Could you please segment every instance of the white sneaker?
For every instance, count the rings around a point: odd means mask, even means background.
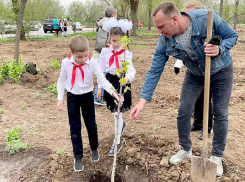
[[[176,154],[171,157],[169,161],[170,163],[175,165],[182,161],[184,159],[186,159],[191,158],[192,154],[192,150],[188,151],[185,151],[181,146],[181,148]]]
[[[94,104],[104,106],[106,105],[106,102],[101,100],[97,100],[99,101],[94,101]]]
[[[223,170],[222,161],[222,157],[217,157],[212,155],[210,158],[210,160],[217,164],[217,169],[216,176],[220,176],[219,177],[223,175]]]

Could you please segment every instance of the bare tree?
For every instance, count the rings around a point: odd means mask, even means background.
[[[18,19],[17,28],[15,40],[14,56],[14,60],[15,59],[16,61],[18,65],[19,57],[19,46],[21,33],[22,25],[25,9],[26,4],[27,0],[21,0],[20,9],[19,7],[19,11],[18,15],[19,13]]]

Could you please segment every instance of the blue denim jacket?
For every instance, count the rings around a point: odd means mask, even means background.
[[[175,41],[175,36],[168,38],[163,35],[160,35],[153,58],[151,67],[147,74],[143,88],[140,97],[149,101],[150,101],[153,93],[163,71],[165,65],[168,60],[169,56],[172,56],[183,61],[184,64],[191,73],[198,76],[205,76],[205,61],[204,44],[206,39],[207,29],[207,15],[208,11],[203,9],[199,9],[201,10],[191,11],[186,14],[190,17],[192,25],[191,45],[194,53],[193,57],[190,57],[182,46]],[[232,30],[228,24],[215,13],[213,13],[213,35],[218,35],[222,37],[222,45],[218,48],[220,49],[219,56],[212,58],[211,63],[211,75],[215,74],[220,70],[230,65],[232,61],[230,53],[230,49],[236,44],[238,34]]]

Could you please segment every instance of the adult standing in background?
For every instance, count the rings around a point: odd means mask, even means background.
[[[191,124],[191,116],[193,112],[195,102],[198,97],[204,88],[205,64],[205,57],[210,55],[211,59],[210,86],[213,99],[213,105],[214,125],[213,130],[214,134],[213,139],[213,145],[210,160],[217,164],[216,176],[222,176],[223,172],[222,159],[226,144],[228,129],[228,107],[231,95],[233,80],[233,62],[231,58],[230,50],[236,43],[238,37],[236,32],[232,30],[228,24],[220,17],[215,13],[213,13],[213,35],[221,36],[223,42],[220,46],[211,44],[206,42],[207,26],[207,19],[208,11],[203,9],[187,12],[179,12],[174,3],[170,2],[161,2],[155,9],[153,13],[153,19],[154,25],[158,30],[160,37],[156,47],[150,70],[148,71],[138,104],[133,108],[130,114],[130,118],[139,119],[139,114],[143,109],[146,102],[150,100],[170,55],[182,60],[187,69],[182,87],[178,112],[177,122],[180,150],[174,155],[169,160],[171,164],[177,164],[183,160],[192,157],[192,144],[190,136]]]
[[[72,25],[72,29],[75,35],[76,31],[76,22],[74,21]]]
[[[57,20],[57,16],[54,16],[53,22],[54,32],[55,30],[55,35],[58,36],[59,32],[59,21]]]
[[[117,17],[117,9],[113,8],[115,7],[109,6],[107,7],[106,8],[104,12],[105,12],[105,17],[100,20],[97,22],[98,30],[99,31],[105,31],[102,28],[104,22],[105,22],[111,19],[116,19]],[[101,93],[101,98],[99,99],[97,98],[98,86],[97,86],[95,90],[94,97],[94,102],[96,105],[100,105],[105,106],[107,102],[103,101],[104,91],[102,88]],[[99,58],[101,50],[99,51],[97,51],[94,49],[92,56],[95,60],[99,61]],[[99,40],[97,40],[97,37],[96,40],[97,41],[101,41]],[[101,49],[103,48],[105,47],[101,47]],[[95,44],[96,46],[97,42]],[[105,46],[104,44],[103,46]],[[106,42],[105,43],[106,45]]]

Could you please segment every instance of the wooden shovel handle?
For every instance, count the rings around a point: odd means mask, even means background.
[[[209,108],[209,104],[210,82],[210,72],[211,62],[211,58],[210,56],[206,56],[205,67],[205,75],[204,94],[204,101],[203,120],[203,154],[206,159],[208,151],[207,145],[208,131],[208,129]],[[213,21],[213,13],[212,11],[208,11],[207,28],[207,35],[206,44],[207,42],[208,44],[212,37]]]

